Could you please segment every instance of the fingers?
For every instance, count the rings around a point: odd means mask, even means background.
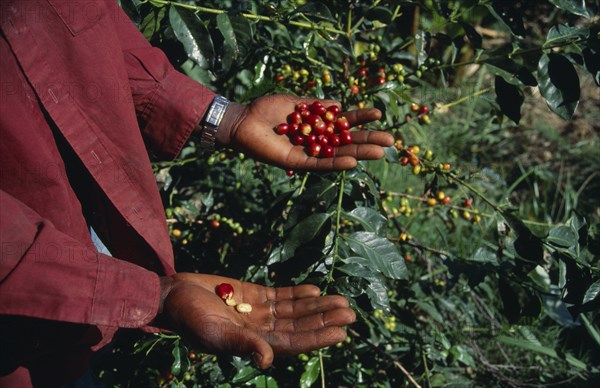
[[[381,111],[372,107],[371,109],[363,109],[348,111],[343,113],[342,115],[348,118],[349,122],[350,122],[351,126],[355,126],[368,123],[374,121],[381,119],[382,115]]]
[[[276,319],[297,318],[320,313],[340,308],[348,308],[348,300],[342,296],[332,295],[312,298],[307,298],[295,300],[283,300],[272,304],[271,312]]]
[[[329,326],[317,330],[302,332],[271,332],[268,336],[267,340],[271,346],[275,354],[282,355],[289,355],[307,352],[317,349],[333,345],[343,341],[347,336],[346,332],[343,328],[335,326]]]

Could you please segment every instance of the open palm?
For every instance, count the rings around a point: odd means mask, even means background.
[[[320,288],[310,285],[279,288],[271,288],[217,276],[210,275],[181,273],[174,276],[175,284],[164,301],[163,312],[174,327],[190,344],[203,351],[219,354],[251,355],[259,367],[266,368],[272,364],[274,356],[296,354],[331,345],[344,340],[346,333],[343,327],[355,321],[355,314],[348,306],[347,300],[339,296],[320,296]],[[251,314],[241,314],[233,307],[227,306],[215,292],[215,287],[221,283],[229,283],[235,288],[234,299],[239,303],[250,303],[253,307]]]
[[[394,140],[390,134],[377,131],[353,131],[353,143],[335,148],[334,158],[319,158],[308,156],[303,146],[293,145],[287,137],[279,135],[274,132],[274,127],[285,121],[287,116],[299,102],[312,103],[315,99],[304,99],[288,95],[277,95],[260,97],[247,106],[243,113],[238,119],[231,132],[229,145],[235,149],[246,153],[255,159],[288,169],[299,170],[346,170],[354,167],[358,160],[380,159],[385,154],[382,147],[392,145]],[[362,109],[342,113],[349,119],[351,126],[355,126],[376,120],[381,117],[381,112],[376,109]],[[323,105],[327,106],[338,103],[333,101],[323,100]]]

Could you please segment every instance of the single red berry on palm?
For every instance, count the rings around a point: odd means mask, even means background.
[[[298,112],[291,112],[287,117],[287,123],[290,124],[301,124],[302,122],[302,117],[300,113]]]
[[[300,103],[296,105],[295,109],[298,113],[299,112],[305,111],[309,109],[309,107],[307,103]]]
[[[278,134],[283,135],[287,134],[289,131],[289,125],[284,123],[282,123],[277,126],[276,131]]]
[[[311,133],[305,136],[304,137],[304,144],[309,145],[311,145],[317,143],[317,136],[313,133]]]
[[[340,146],[341,142],[340,136],[339,135],[331,134],[329,136],[329,144],[334,147],[336,147]]]
[[[306,123],[302,123],[299,127],[299,132],[301,132],[304,136],[309,135],[312,131],[312,127],[310,124]]]
[[[231,284],[227,283],[220,283],[216,288],[216,292],[219,297],[225,300],[227,299],[231,299],[233,297],[234,291],[233,287]]]
[[[312,114],[304,118],[304,122],[309,124],[312,126],[314,126],[317,122],[322,121],[321,117],[315,114]]]
[[[319,120],[314,124],[312,125],[313,129],[316,133],[317,135],[321,135],[325,133],[326,131],[327,126],[324,121],[320,120]]]
[[[294,175],[294,171],[292,170],[287,170],[286,172],[287,176],[291,176],[290,177]]]
[[[291,140],[293,144],[298,145],[303,145],[304,141],[304,137],[301,133],[297,133],[295,134],[294,134]]]
[[[330,145],[329,138],[329,137],[323,134],[319,135],[318,135],[317,139],[318,143],[322,145],[323,146]]]
[[[336,105],[332,105],[328,107],[327,110],[331,112],[335,115],[337,116],[338,115],[341,113],[341,109]]]
[[[314,143],[309,146],[309,152],[308,152],[310,156],[317,157],[320,155],[322,148],[322,146],[318,143]]]
[[[335,114],[331,111],[327,110],[322,116],[323,120],[327,123],[329,123],[334,122],[336,118],[336,114]]]
[[[324,145],[322,148],[321,152],[321,156],[325,158],[329,158],[334,156],[334,149],[332,146],[328,145]]]
[[[340,131],[339,136],[341,144],[345,144],[343,145],[350,144],[352,141],[352,134],[347,130],[342,130],[344,131]]]
[[[327,110],[322,104],[322,103],[318,101],[314,101],[310,106],[310,110],[313,114],[321,116],[324,115]]]
[[[348,131],[350,128],[350,124],[347,118],[345,117],[338,117],[335,122],[335,128],[339,131]]]

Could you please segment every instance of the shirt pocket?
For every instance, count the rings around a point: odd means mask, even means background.
[[[47,0],[51,7],[57,14],[59,18],[68,29],[73,36],[75,36],[89,29],[100,22],[107,11],[103,2],[91,0]]]

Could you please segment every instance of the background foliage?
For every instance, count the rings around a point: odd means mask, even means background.
[[[359,315],[345,344],[279,361],[267,371],[257,370],[247,359],[198,353],[173,336],[122,332],[114,347],[97,359],[97,371],[107,385],[146,386],[428,386],[594,386],[599,382],[600,336],[597,323],[600,300],[599,120],[600,86],[598,1],[342,1],[211,1],[119,0],[124,9],[151,43],[164,50],[177,68],[217,92],[241,103],[266,94],[283,92],[342,101],[346,109],[372,105],[382,110],[385,118],[371,127],[390,131],[398,140],[382,161],[362,163],[354,170],[337,174],[291,173],[253,161],[231,150],[202,154],[191,142],[177,161],[154,164],[173,238],[177,270],[216,273],[273,286],[310,282],[318,285],[327,293],[347,296]]]

